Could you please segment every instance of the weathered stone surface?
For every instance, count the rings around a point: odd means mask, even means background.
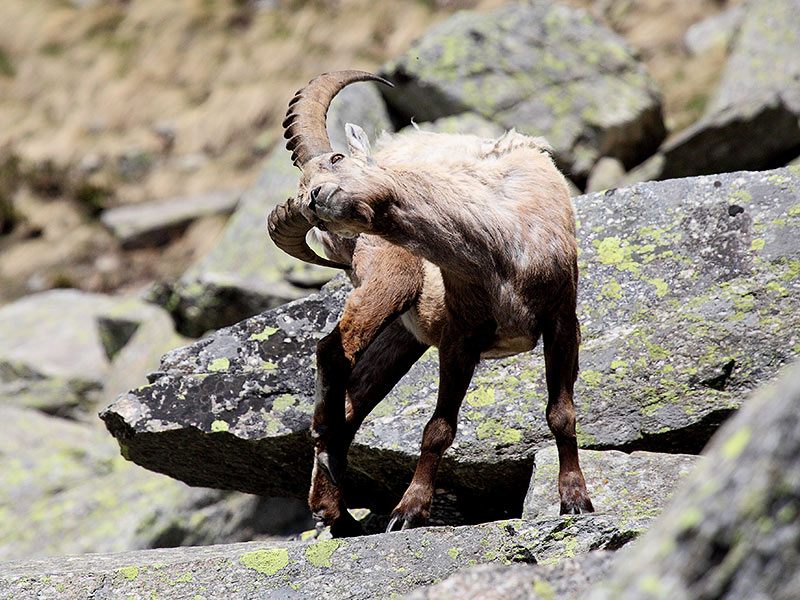
[[[191,221],[207,216],[230,214],[235,208],[241,195],[241,191],[219,191],[197,196],[188,196],[112,208],[104,211],[100,217],[102,223],[112,231],[125,248],[131,248],[162,245],[178,232],[184,229]]]
[[[156,319],[163,319],[167,333],[172,329],[166,314],[157,307],[135,299],[125,299],[73,290],[54,290],[30,296],[0,308],[0,402],[34,407],[52,414],[83,418],[95,410],[111,365],[110,356],[120,351],[141,324]],[[141,378],[148,370],[135,371],[130,369],[130,376]],[[151,369],[155,363],[150,363],[146,369]]]
[[[773,377],[780,365],[800,355],[800,177],[789,169],[763,173],[745,173],[646,184],[615,192],[577,197],[582,269],[579,312],[585,336],[576,395],[580,443],[587,448],[696,453],[754,386]],[[316,340],[332,328],[350,287],[336,282],[322,294],[261,314],[164,357],[161,375],[152,384],[126,394],[102,415],[130,460],[193,484],[234,489],[270,496],[282,493],[303,498],[310,475],[312,444],[307,432],[313,405],[313,348]],[[520,514],[535,451],[551,441],[545,418],[544,370],[538,351],[480,365],[462,408],[458,438],[443,460],[433,518],[446,523],[469,522]],[[393,507],[412,475],[422,429],[432,409],[438,380],[436,352],[430,350],[367,419],[350,454],[349,502],[352,507],[364,506],[384,515]]]
[[[800,463],[800,364],[794,364],[778,382],[760,391],[715,437],[708,449],[707,458],[690,476],[672,502],[647,534],[623,556],[619,556],[608,586],[589,596],[593,600],[619,598],[684,600],[702,598],[741,600],[757,598],[786,599],[795,598],[800,587]]]
[[[295,531],[304,525],[301,501],[278,503],[242,494],[195,488],[134,466],[119,456],[118,449],[99,428],[45,415],[38,411],[0,404],[0,418],[5,425],[0,440],[0,561],[17,560],[54,554],[75,554],[91,552],[112,552],[169,545],[240,541],[272,533],[287,533],[287,525]],[[287,516],[295,521],[287,524]]]
[[[578,389],[579,437],[584,446],[698,453],[719,422],[759,383],[772,379],[778,368],[800,354],[800,178],[796,172],[783,169],[764,173],[740,173],[639,185],[607,195],[590,195],[577,199],[582,253],[578,261],[582,269],[580,311],[584,333]]]
[[[354,600],[397,597],[418,587],[436,582],[462,568],[480,563],[550,563],[590,548],[618,548],[638,534],[638,529],[618,527],[609,517],[585,515],[528,522],[514,520],[459,528],[446,527],[418,529],[376,536],[326,541],[254,543],[132,552],[110,555],[96,555],[0,564],[0,596],[5,597],[47,597],[51,594],[78,600],[136,597],[183,598],[245,598],[264,597],[334,599],[346,597]]]
[[[797,42],[797,32],[800,28],[800,0],[766,0],[749,3],[734,49],[726,65],[718,90],[710,102],[705,115],[696,123],[665,143],[659,153],[661,164],[659,178],[679,177],[743,169],[764,169],[786,164],[800,149],[800,46]]]
[[[293,166],[289,154],[281,145],[272,152],[254,185],[243,194],[237,210],[230,220],[216,246],[197,263],[190,268],[171,289],[160,291],[156,296],[174,315],[179,331],[191,337],[198,337],[207,331],[235,323],[249,316],[304,296],[321,286],[335,274],[335,270],[306,264],[291,257],[276,248],[266,233],[266,218],[273,207],[295,194],[300,171]],[[328,129],[332,147],[345,152],[344,123],[349,122],[360,124],[372,138],[384,130],[392,130],[382,99],[372,83],[363,83],[347,87],[335,98],[328,113]]]
[[[619,187],[626,173],[624,165],[617,159],[610,157],[602,157],[596,162],[591,171],[587,180],[586,187],[586,192],[596,192]]]
[[[111,364],[104,378],[102,396],[104,403],[101,408],[112,402],[121,394],[134,387],[140,385],[144,377],[158,368],[161,356],[173,349],[190,343],[192,340],[176,333],[173,322],[169,314],[163,310],[153,310],[147,319],[143,319],[140,323],[104,318],[100,320],[101,330],[109,332],[115,329],[131,335],[124,335],[116,343],[123,342],[115,353],[110,353]],[[108,335],[104,339],[108,339],[112,336]]]
[[[690,472],[699,458],[695,455],[643,452],[639,451],[628,454],[617,451],[602,451],[580,450],[580,461],[591,499],[597,513],[613,515],[619,518],[639,518],[645,516],[658,516],[679,484]],[[522,517],[528,519],[559,515],[559,498],[557,488],[558,468],[558,454],[554,445],[537,452],[535,458],[535,472],[525,500]]]
[[[747,11],[747,2],[731,6],[716,14],[690,26],[684,35],[684,45],[689,52],[696,55],[701,54],[716,46],[728,45],[738,32]]]
[[[583,600],[597,582],[606,578],[613,564],[614,554],[603,551],[593,551],[550,565],[518,565],[508,566],[484,565],[462,570],[438,584],[418,589],[404,597],[408,600],[451,600],[455,598],[482,600],[573,600]]]
[[[400,117],[426,121],[471,110],[506,127],[534,135],[544,135],[554,147],[560,163],[578,180],[585,179],[593,163],[602,155],[614,156],[631,168],[653,152],[665,135],[658,93],[631,50],[621,38],[592,19],[586,12],[563,5],[538,0],[506,5],[489,14],[462,11],[431,29],[403,55],[384,66],[382,72],[397,85],[393,90],[381,90]]]
[[[470,134],[490,139],[500,137],[506,130],[500,125],[474,112],[465,112],[459,114],[440,118],[433,121],[426,121],[418,124],[419,129],[426,131],[430,131],[439,133]],[[409,126],[402,131],[408,130],[411,126]]]

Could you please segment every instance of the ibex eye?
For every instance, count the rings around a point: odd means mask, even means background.
[[[337,154],[332,155],[330,159],[330,164],[335,164],[345,157],[345,156],[339,153],[335,153]]]

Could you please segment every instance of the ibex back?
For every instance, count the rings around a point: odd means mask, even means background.
[[[507,356],[532,349],[543,338],[548,396],[547,421],[557,443],[560,463],[559,486],[562,514],[593,511],[578,460],[572,388],[577,375],[580,329],[576,315],[577,257],[573,210],[565,180],[551,160],[545,141],[511,131],[494,141],[472,136],[415,132],[382,138],[373,156],[366,134],[357,125],[346,125],[350,157],[331,151],[324,122],[330,101],[345,86],[356,81],[384,79],[357,70],[320,75],[296,94],[284,123],[289,148],[302,174],[296,196],[274,210],[269,218],[269,233],[281,249],[305,261],[346,268],[354,285],[338,325],[318,343],[316,405],[312,423],[316,454],[309,501],[312,512],[338,536],[357,535],[362,529],[346,510],[341,488],[348,449],[361,422],[430,345],[439,347],[440,379],[436,407],[424,430],[418,464],[410,485],[392,514],[388,529],[420,526],[429,518],[438,466],[456,433],[458,412],[479,359]],[[314,227],[329,259],[322,259],[308,247],[304,236]]]

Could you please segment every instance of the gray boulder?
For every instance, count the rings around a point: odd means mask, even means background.
[[[596,513],[609,514],[622,518],[636,518],[644,516],[658,516],[679,484],[691,471],[698,457],[694,455],[645,452],[638,451],[630,454],[612,450],[602,451],[580,450],[580,463]],[[537,452],[535,458],[535,472],[525,500],[522,517],[527,519],[557,515],[559,511],[559,500],[557,486],[559,466],[556,446],[551,446]]]
[[[670,178],[744,169],[764,169],[786,164],[800,150],[800,46],[797,42],[797,32],[800,28],[800,0],[760,0],[748,3],[745,17],[715,95],[710,101],[705,115],[697,122],[667,141],[650,163],[657,178]]]
[[[269,535],[295,532],[308,523],[301,501],[266,500],[242,494],[191,488],[182,483],[137,467],[120,457],[116,446],[99,428],[43,414],[35,410],[0,404],[0,416],[5,426],[0,442],[0,561],[57,555],[96,552],[117,552],[140,548],[186,544],[205,544],[248,540]]]
[[[0,563],[0,596],[5,597],[64,597],[78,600],[138,597],[181,598],[227,598],[234,600],[255,597],[370,600],[376,598],[395,598],[419,587],[437,582],[459,570],[478,564],[549,563],[570,557],[583,548],[617,548],[637,535],[638,529],[617,527],[607,516],[584,516],[526,522],[516,520],[458,528],[448,527],[418,529],[382,535],[336,540],[232,544],[203,548],[193,547]]]
[[[426,121],[417,125],[421,130],[439,133],[460,134],[470,134],[486,138],[496,138],[505,133],[505,129],[499,124],[473,112],[464,112],[454,115],[440,118],[433,121]],[[410,130],[413,126],[409,126],[400,131],[402,132]]]
[[[665,135],[658,92],[629,46],[618,36],[581,10],[543,0],[505,5],[491,13],[461,12],[432,28],[403,55],[385,65],[381,71],[397,85],[395,89],[381,90],[400,117],[427,121],[471,110],[509,129],[513,127],[522,132],[546,137],[555,149],[559,162],[577,180],[585,180],[594,162],[603,155],[618,158],[629,168],[653,153]]]
[[[691,54],[699,55],[717,46],[727,46],[736,35],[747,12],[747,3],[732,5],[716,14],[690,26],[684,35],[683,41],[686,48]]]
[[[202,217],[217,215],[227,215],[234,211],[241,195],[240,191],[218,191],[196,196],[187,196],[111,208],[101,212],[100,219],[103,224],[108,227],[125,248],[132,248],[163,245],[172,237],[184,230],[192,221]]]
[[[795,598],[800,587],[800,481],[800,364],[794,364],[778,382],[760,391],[714,439],[708,450],[706,461],[698,466],[648,533],[623,556],[619,556],[607,586],[589,596],[591,600],[668,598],[676,600],[706,598],[733,600],[760,598],[783,599]]]
[[[0,402],[37,408],[48,413],[85,419],[98,408],[113,359],[145,324],[158,322],[158,334],[176,342],[169,316],[159,308],[136,299],[120,298],[65,289],[32,295],[0,308]],[[126,377],[141,379],[158,362],[145,362],[138,371],[128,366]],[[163,343],[155,345],[155,352],[165,352],[171,346]],[[130,379],[125,379],[119,385],[127,385]]]
[[[174,285],[154,290],[152,298],[170,310],[180,332],[191,337],[197,337],[210,330],[230,325],[252,315],[302,297],[319,288],[334,275],[336,271],[303,263],[285,254],[274,246],[266,232],[266,217],[273,208],[295,194],[300,172],[293,166],[289,153],[280,145],[270,154],[256,182],[242,196],[237,209],[213,249],[185,272]],[[328,115],[328,129],[332,147],[345,152],[344,124],[349,121],[361,125],[372,139],[383,131],[392,129],[383,101],[374,84],[363,83],[345,88],[332,102]]]
[[[491,564],[478,566],[462,570],[441,582],[431,586],[420,588],[405,596],[405,600],[450,600],[454,598],[491,600],[583,600],[597,582],[607,577],[614,563],[614,554],[606,551],[590,551],[551,565],[523,565],[501,566]]]
[[[644,184],[627,189],[575,198],[579,222],[581,282],[579,311],[584,337],[576,396],[580,445],[588,448],[698,453],[712,434],[758,383],[771,379],[780,367],[800,354],[800,175],[784,169],[765,173],[744,173]],[[151,384],[125,394],[101,415],[131,461],[195,484],[260,494],[305,497],[310,476],[312,445],[308,432],[313,405],[313,350],[316,340],[333,327],[350,286],[337,279],[322,294],[300,300],[219,331],[202,341],[166,355]],[[545,418],[544,364],[536,352],[484,363],[478,369],[462,406],[458,437],[442,463],[434,507],[435,518],[446,523],[467,523],[521,514],[536,451],[552,442]],[[422,429],[430,413],[438,379],[436,351],[428,351],[364,423],[350,453],[349,504],[385,514],[396,504],[413,472]]]

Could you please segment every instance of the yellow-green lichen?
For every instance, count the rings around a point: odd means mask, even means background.
[[[609,265],[619,264],[625,259],[625,252],[621,245],[621,240],[615,236],[610,236],[596,242],[598,258],[602,264]]]
[[[693,506],[686,509],[678,518],[677,523],[677,527],[679,531],[686,531],[695,527],[703,521],[704,515],[701,509],[695,506]]]
[[[484,386],[480,386],[468,394],[465,399],[467,403],[474,407],[481,407],[491,405],[495,403],[495,390],[492,388],[488,388]]]
[[[656,290],[656,294],[658,298],[661,298],[667,294],[669,290],[668,284],[662,279],[658,278],[650,279],[649,278],[648,283],[655,286]]]
[[[541,580],[536,580],[533,584],[533,590],[535,594],[543,600],[555,600],[556,596],[554,591],[551,585],[545,581]]]
[[[281,548],[275,549],[267,549],[250,552],[243,554],[240,558],[240,562],[246,567],[270,576],[275,574],[289,564],[289,559],[288,550]]]
[[[639,579],[638,583],[640,591],[650,596],[663,597],[663,587],[659,578],[654,574],[647,574]]]
[[[622,288],[616,280],[612,279],[601,288],[601,294],[607,298],[614,300],[619,299],[622,295]]]
[[[728,459],[736,459],[744,449],[751,437],[751,432],[749,428],[743,427],[732,434],[723,444],[721,448],[722,455]]]
[[[125,579],[129,580],[133,580],[138,576],[139,572],[139,568],[134,566],[129,567],[123,567],[117,570]]]
[[[587,369],[580,372],[580,378],[585,381],[588,386],[593,387],[598,386],[601,382],[603,376],[601,372],[594,370]]]
[[[226,370],[230,367],[230,362],[228,358],[222,357],[213,360],[209,365],[208,370],[213,372]]]
[[[478,425],[476,432],[476,436],[479,440],[488,438],[492,436],[496,437],[502,444],[511,444],[519,442],[522,438],[522,434],[519,430],[505,426],[500,419],[490,418]]]
[[[454,560],[458,559],[459,554],[459,550],[455,548],[450,548],[447,552],[447,554]]]
[[[311,564],[318,567],[331,567],[330,557],[342,543],[338,540],[325,540],[312,545],[307,548],[305,552],[306,557]]]
[[[272,335],[280,330],[274,327],[266,326],[261,333],[255,333],[250,336],[248,340],[262,341],[268,339]]]
[[[229,431],[229,425],[227,422],[220,420],[216,420],[211,423],[211,432],[225,432]]]
[[[277,397],[273,402],[273,410],[282,411],[296,403],[297,399],[296,397],[290,394],[283,394]]]

